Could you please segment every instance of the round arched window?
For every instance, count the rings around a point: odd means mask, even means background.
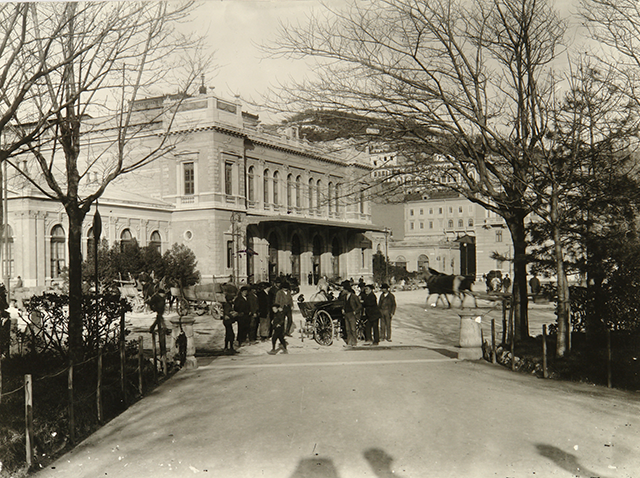
[[[59,278],[65,266],[65,245],[66,237],[64,229],[61,225],[55,225],[51,232],[50,254],[51,266],[51,278]]]

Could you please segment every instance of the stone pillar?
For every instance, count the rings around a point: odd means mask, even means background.
[[[176,341],[183,330],[187,338],[187,346],[185,368],[190,369],[194,369],[198,367],[197,360],[195,356],[194,325],[195,317],[187,315],[187,316],[171,318],[170,321],[172,325],[171,342],[171,356],[175,358],[177,357],[179,352],[176,343]]]
[[[482,341],[481,316],[461,315],[460,318],[460,350],[458,358],[465,360],[478,360],[482,358]]]

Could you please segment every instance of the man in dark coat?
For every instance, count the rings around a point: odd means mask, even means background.
[[[391,343],[391,321],[396,310],[396,302],[394,294],[390,292],[388,284],[382,284],[381,286],[382,292],[379,298],[378,304],[381,313],[380,330],[380,340],[385,340]]]
[[[356,294],[355,294],[349,281],[344,281],[341,285],[342,290],[338,299],[342,301],[343,315],[345,323],[346,335],[346,344],[349,346],[357,346],[357,337],[356,322],[362,311],[362,303]]]
[[[372,345],[379,345],[379,321],[381,317],[381,314],[373,288],[371,284],[365,284],[363,288],[363,292],[361,296],[362,303],[366,319],[365,334],[365,343],[372,343]]]
[[[248,298],[249,287],[245,285],[241,287],[240,291],[234,302],[234,310],[237,314],[238,331],[237,336],[238,346],[241,346],[243,342],[246,342],[248,338],[251,313],[251,307]]]

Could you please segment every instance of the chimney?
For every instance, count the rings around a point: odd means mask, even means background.
[[[204,95],[207,93],[207,88],[204,83],[205,83],[205,76],[203,73],[201,76],[201,85],[199,89],[199,94]]]

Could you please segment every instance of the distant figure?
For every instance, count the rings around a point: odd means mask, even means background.
[[[16,290],[18,288],[22,288],[23,286],[23,282],[21,278],[21,276],[17,276],[17,278],[15,286]]]
[[[541,285],[539,280],[536,275],[535,273],[531,279],[530,279],[529,283],[534,303],[536,299],[536,298],[539,294],[541,289]]]
[[[272,355],[278,354],[275,345],[278,340],[284,354],[288,354],[287,347],[287,343],[284,337],[285,333],[286,311],[282,305],[274,304],[272,308],[273,312],[272,327],[272,349],[268,353]]]
[[[503,285],[503,291],[506,293],[510,292],[511,284],[511,280],[508,274],[506,274],[503,280],[502,287]]]

